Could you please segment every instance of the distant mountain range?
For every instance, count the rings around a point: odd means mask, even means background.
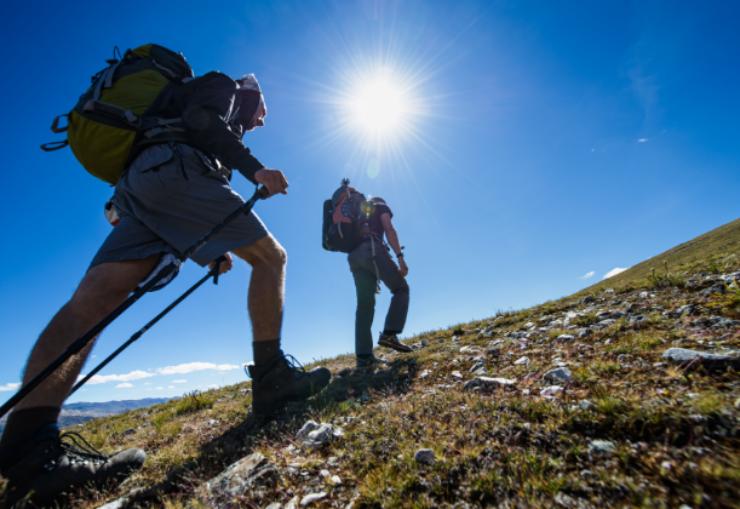
[[[139,408],[147,407],[168,401],[172,398],[145,398],[136,400],[126,400],[102,402],[84,402],[72,403],[64,405],[60,416],[59,423],[61,427],[66,427],[88,421],[95,418],[103,417],[122,413]],[[0,422],[0,434],[4,429],[6,416]]]

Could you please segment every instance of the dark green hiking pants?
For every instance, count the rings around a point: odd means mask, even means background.
[[[357,303],[355,327],[355,351],[357,355],[367,355],[372,353],[373,344],[372,333],[372,325],[375,308],[375,294],[379,279],[391,291],[392,297],[385,321],[384,332],[395,333],[401,333],[405,325],[409,303],[409,287],[405,279],[400,273],[398,267],[391,257],[385,244],[376,240],[364,242],[348,255],[348,260],[354,279],[357,296]]]

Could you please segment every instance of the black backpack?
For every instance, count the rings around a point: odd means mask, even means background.
[[[336,193],[334,198],[326,200],[323,205],[322,240],[322,247],[327,251],[350,253],[369,235],[369,219],[371,210],[364,195],[349,188],[349,181],[345,180],[340,191]]]

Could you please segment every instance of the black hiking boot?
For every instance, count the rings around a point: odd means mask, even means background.
[[[307,372],[303,367],[293,356],[281,354],[272,362],[263,366],[248,365],[248,373],[252,380],[252,407],[255,414],[268,415],[282,408],[286,402],[305,400],[321,391],[330,382],[331,374],[327,368],[319,367]]]
[[[1,507],[16,508],[45,507],[59,501],[60,497],[80,487],[102,488],[110,483],[119,483],[143,465],[146,455],[142,449],[128,449],[110,456],[105,456],[95,449],[77,433],[71,432],[60,433],[55,425],[45,427],[31,439],[21,452],[18,461],[3,468],[2,473],[8,480],[5,496],[0,503]]]
[[[399,352],[407,353],[414,351],[411,347],[400,342],[395,333],[389,334],[381,333],[378,343],[380,346],[384,346],[390,348]]]

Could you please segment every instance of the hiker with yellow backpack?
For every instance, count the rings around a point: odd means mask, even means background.
[[[144,464],[145,452],[132,448],[112,456],[101,455],[73,433],[60,433],[56,424],[62,404],[70,392],[98,333],[129,305],[133,297],[164,283],[176,273],[179,262],[189,257],[202,266],[209,265],[215,278],[232,267],[231,252],[252,266],[247,303],[253,331],[252,406],[256,414],[269,415],[289,401],[307,399],[328,384],[331,375],[325,367],[307,371],[280,349],[286,253],[251,208],[258,193],[247,203],[229,186],[233,168],[270,195],[287,193],[288,183],[282,171],[265,167],[240,141],[246,132],[263,125],[267,111],[258,80],[251,74],[236,80],[215,71],[196,78],[184,56],[152,43],[113,56],[107,67],[92,77],[92,84],[69,114],[55,119],[51,130],[67,133],[67,140],[43,146],[50,151],[69,145],[87,171],[115,186],[115,194],[105,213],[117,223],[98,251],[73,296],[50,321],[32,349],[22,381],[27,390],[14,405],[0,443],[0,470],[9,481],[6,504],[30,495],[33,504],[49,504],[72,487],[120,481]],[[59,368],[37,376],[56,362]],[[61,352],[79,353],[59,358]]]

